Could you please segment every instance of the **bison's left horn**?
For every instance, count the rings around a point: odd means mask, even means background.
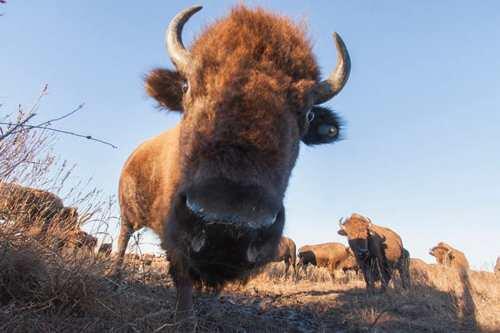
[[[341,229],[345,228],[344,227],[342,223],[343,222],[343,218],[342,216],[339,220],[339,222],[338,222]]]
[[[184,24],[188,21],[191,16],[202,9],[202,6],[192,6],[180,12],[171,20],[166,31],[166,47],[169,55],[176,68],[182,73],[184,73],[188,70],[191,58],[190,53],[184,46],[182,39],[182,32]]]
[[[319,83],[314,89],[313,93],[314,105],[317,105],[328,101],[340,92],[346,83],[350,75],[351,63],[349,54],[343,41],[339,34],[335,32],[333,35],[337,51],[337,62],[335,70],[330,75],[327,79]]]

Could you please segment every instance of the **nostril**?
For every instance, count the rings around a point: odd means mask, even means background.
[[[267,216],[263,218],[262,225],[267,227],[273,225],[276,221],[278,217],[278,213],[275,213],[277,214]]]
[[[185,205],[188,210],[206,223],[209,224],[218,224],[237,225],[253,229],[257,229],[265,227],[269,227],[276,223],[282,210],[277,212],[269,211],[262,207],[254,206],[248,209],[236,208],[233,206],[225,204],[209,202],[200,203],[200,201],[195,199],[191,195],[186,195],[185,200]]]

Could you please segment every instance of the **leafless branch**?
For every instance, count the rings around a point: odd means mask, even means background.
[[[74,132],[74,131],[59,129],[51,127],[54,123],[69,117],[84,108],[84,102],[71,111],[58,117],[44,121],[38,124],[30,124],[29,122],[36,116],[36,112],[39,108],[42,97],[46,95],[48,91],[48,85],[45,84],[41,92],[28,112],[26,117],[21,106],[19,106],[17,121],[0,122],[0,125],[8,126],[6,131],[0,127],[0,141],[11,135],[19,133],[21,131],[26,130],[39,129],[78,137],[104,144],[116,149],[117,146],[104,140],[96,138],[90,135],[86,135]]]
[[[59,117],[52,119],[49,120],[34,126],[35,126],[38,128],[52,125],[53,122],[56,122],[61,120],[67,118],[83,108],[85,104],[86,103],[81,103],[83,104],[78,105],[75,109],[70,112],[63,115]]]
[[[7,125],[8,125],[10,129],[8,130],[0,136],[0,141],[4,139],[8,136],[13,134],[14,132],[20,128],[25,128],[27,122],[31,120],[32,118],[36,116],[36,115],[37,114],[33,113],[31,114],[23,120],[17,123],[0,123],[0,124]]]

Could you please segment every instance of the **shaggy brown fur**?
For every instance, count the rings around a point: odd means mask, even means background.
[[[294,273],[295,277],[297,273],[296,270],[296,246],[295,242],[291,239],[283,236],[280,240],[277,251],[276,255],[272,261],[277,262],[284,261],[285,265],[285,275],[287,277],[290,265],[292,266]]]
[[[469,264],[464,253],[454,248],[448,244],[443,242],[439,242],[436,246],[431,249],[430,254],[436,258],[437,263],[443,265],[460,269],[469,269]]]
[[[368,290],[374,289],[374,282],[380,279],[382,283],[382,288],[385,290],[392,277],[392,270],[397,269],[400,273],[404,289],[408,288],[410,283],[409,266],[409,252],[403,248],[403,244],[400,236],[390,229],[373,224],[366,218],[359,214],[353,213],[344,223],[338,233],[348,238],[349,245],[356,256],[359,265],[363,271]]]
[[[332,243],[327,243],[312,245],[306,245],[300,248],[298,252],[300,266],[305,270],[307,265],[310,264],[320,267],[326,267],[330,272],[333,278],[335,278],[335,271],[342,269],[344,268],[339,265],[349,257],[349,248],[340,243],[330,242]]]

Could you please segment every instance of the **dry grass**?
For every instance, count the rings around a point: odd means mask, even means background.
[[[309,267],[307,275],[300,275],[296,281],[292,276],[284,278],[284,264],[272,264],[246,285],[230,285],[219,295],[200,293],[196,296],[197,328],[199,332],[267,331],[382,332],[498,332],[500,328],[500,279],[492,273],[472,271],[464,274],[452,269],[429,265],[423,274],[414,274],[414,287],[409,291],[402,291],[397,284],[386,293],[366,294],[361,277],[344,278],[333,281],[325,270]],[[25,332],[71,332],[75,331],[94,332],[170,332],[176,329],[173,319],[175,293],[172,282],[166,273],[166,264],[149,267],[135,261],[126,266],[125,279],[119,283],[104,276],[110,259],[100,259],[88,252],[55,254],[35,241],[22,236],[7,238],[3,234],[0,243],[0,331]]]

